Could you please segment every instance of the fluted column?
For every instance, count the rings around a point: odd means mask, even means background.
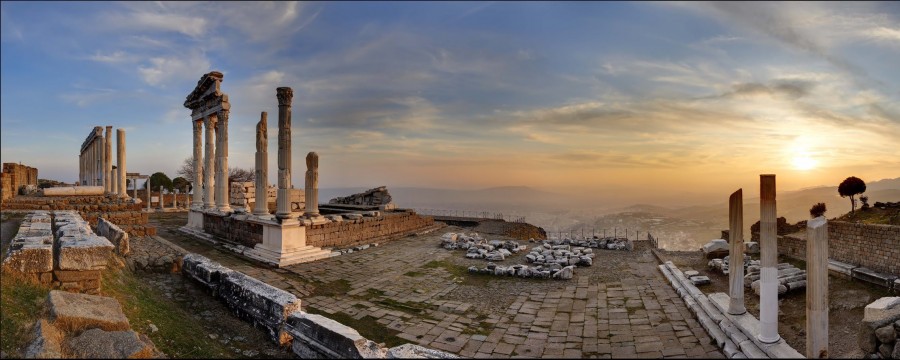
[[[95,138],[92,144],[94,160],[93,165],[93,178],[95,186],[102,186],[101,171],[100,173],[102,155],[101,152],[102,135]]]
[[[276,89],[276,93],[279,105],[278,162],[278,185],[276,218],[283,219],[289,218],[291,214],[290,201],[291,177],[291,106],[293,94],[292,89],[288,87],[280,87]]]
[[[806,300],[806,358],[829,358],[829,326],[828,259],[829,255],[827,221],[823,215],[807,222],[807,277]]]
[[[118,195],[123,198],[128,198],[127,190],[126,171],[126,154],[125,133],[124,129],[119,128],[117,131],[117,161],[118,183],[119,188]]]
[[[215,145],[214,144],[214,132],[216,120],[216,115],[209,115],[204,120],[204,125],[206,134],[205,153],[204,184],[204,209],[212,209],[215,207],[214,196],[214,175],[215,171],[214,154]]]
[[[191,204],[191,208],[202,208],[203,204],[203,163],[202,142],[203,120],[193,120],[193,165],[194,171],[192,188],[193,186],[193,196]]]
[[[760,299],[760,332],[758,339],[765,343],[774,343],[780,339],[778,332],[778,298],[777,259],[776,228],[777,224],[776,213],[776,186],[774,174],[760,175],[760,244],[761,258]]]
[[[255,215],[269,215],[267,204],[267,189],[268,185],[267,178],[267,149],[268,145],[267,136],[267,112],[262,112],[260,120],[257,125],[256,130],[255,176],[255,204],[252,213]]]
[[[165,208],[164,204],[163,187],[161,184],[159,187],[159,200],[158,205],[161,210]]]
[[[112,126],[106,126],[106,131],[104,139],[104,165],[103,172],[105,181],[104,182],[104,189],[106,193],[111,193],[115,190],[112,189],[112,179],[111,175],[112,163],[112,156],[111,152],[112,146]]]
[[[305,198],[306,206],[305,217],[310,218],[314,218],[319,217],[318,200],[318,166],[319,158],[316,152],[309,152],[306,158],[307,169],[305,179]]]
[[[216,130],[216,189],[217,191],[215,196],[216,206],[219,211],[226,212],[232,211],[230,204],[230,195],[228,177],[228,127],[229,111],[220,111],[218,115]]]
[[[742,189],[739,189],[730,196],[729,201],[729,229],[730,253],[729,268],[729,291],[730,301],[728,313],[735,315],[746,313],[746,309],[744,305],[744,278],[743,256],[744,246],[742,230],[743,230],[743,221]]]

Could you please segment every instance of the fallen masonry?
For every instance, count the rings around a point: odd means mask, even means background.
[[[575,265],[562,266],[556,263],[547,266],[539,265],[531,267],[525,265],[519,264],[506,267],[497,265],[489,262],[486,267],[480,269],[474,266],[468,268],[468,273],[501,276],[528,278],[547,279],[569,280],[573,278]]]
[[[631,240],[626,238],[612,237],[604,237],[594,236],[589,238],[579,239],[566,238],[562,239],[543,240],[544,245],[566,245],[591,248],[614,250],[623,250],[632,251],[634,248],[634,242]]]
[[[727,240],[721,239],[714,239],[707,243],[702,246],[701,249],[705,256],[709,259],[722,258],[729,255],[729,245]]]
[[[787,263],[781,263],[776,265],[777,273],[777,289],[778,295],[782,295],[790,291],[806,288],[807,272]],[[747,268],[747,274],[744,278],[744,286],[748,288],[752,288],[756,294],[760,294],[760,266],[756,265],[749,265]]]
[[[455,233],[449,232],[441,236],[441,241],[440,246],[448,250],[463,249],[467,251],[465,257],[473,259],[484,259],[490,261],[502,261],[513,254],[526,250],[528,246],[520,245],[517,241],[509,240],[487,240],[483,238],[476,233],[472,233],[468,235],[463,233]]]
[[[92,294],[99,294],[101,275],[101,271],[105,269],[115,247],[104,237],[95,235],[87,222],[75,210],[51,211],[33,211],[26,215],[20,226],[19,231],[12,241],[2,265],[5,272],[25,277],[62,290]]]
[[[867,358],[873,358],[896,359],[900,358],[900,297],[882,297],[866,306],[864,310],[864,317],[859,329],[858,338],[859,347],[867,354]]]
[[[559,267],[572,266],[592,266],[594,256],[592,248],[573,247],[570,245],[553,245],[549,242],[545,241],[544,245],[540,245],[533,248],[530,253],[525,256],[526,261],[541,266],[551,266],[558,265]]]
[[[708,263],[708,267],[711,269],[716,270],[724,275],[729,275],[730,256],[726,256],[720,259],[718,258],[711,259]],[[747,267],[751,265],[757,266],[761,265],[759,260],[752,260],[748,257],[743,257],[743,267],[746,272]]]
[[[240,318],[268,331],[272,340],[279,345],[290,345],[295,354],[302,358],[434,358],[453,359],[458,357],[449,353],[408,344],[392,348],[386,348],[363,337],[354,329],[323,316],[306,313],[300,310],[300,300],[290,293],[267,284],[245,274],[230,269],[200,255],[191,253],[184,256],[182,271],[183,275],[195,280],[211,291],[213,296],[225,302]]]

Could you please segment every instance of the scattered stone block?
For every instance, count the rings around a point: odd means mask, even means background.
[[[706,276],[699,275],[697,276],[693,276],[688,279],[695,285],[703,285],[710,284],[711,280]]]
[[[99,218],[98,223],[98,231],[99,235],[105,237],[113,244],[114,244],[116,253],[123,256],[129,254],[130,251],[129,238],[128,234],[115,224],[103,218]]]
[[[285,328],[294,338],[292,347],[296,348],[304,346],[308,349],[301,349],[295,352],[300,356],[311,351],[323,354],[330,358],[356,359],[361,358],[384,358],[386,350],[370,340],[363,337],[354,329],[323,316],[296,311],[288,317]]]
[[[459,359],[460,357],[456,355],[442,351],[423,347],[418,345],[408,343],[387,349],[386,358],[389,359]]]
[[[138,334],[131,330],[123,331],[106,331],[99,329],[89,329],[78,336],[69,340],[68,345],[74,356],[79,358],[112,359],[129,359],[133,358],[142,359],[152,358],[155,352],[152,343],[146,342]]]
[[[883,297],[867,305],[864,310],[864,316],[863,321],[869,323],[885,323],[892,322],[899,318],[900,318],[900,297]]]
[[[217,296],[222,299],[238,316],[268,331],[270,336],[276,344],[283,345],[287,344],[291,341],[291,337],[283,328],[285,321],[291,313],[300,310],[300,300],[294,295],[239,272],[231,271],[224,274],[220,280]]]
[[[63,237],[58,240],[58,244],[57,267],[62,270],[101,270],[106,268],[107,262],[115,247],[106,238],[94,235],[89,235],[81,237]]]
[[[25,350],[24,357],[28,359],[47,359],[62,358],[61,343],[63,336],[52,324],[42,319],[37,321],[34,327],[34,337],[32,341]]]
[[[199,254],[191,253],[184,256],[182,263],[182,273],[199,282],[211,290],[215,294],[219,286],[222,277],[227,274],[233,271]]]
[[[701,249],[707,258],[708,259],[717,258],[721,258],[729,254],[729,249],[728,242],[723,239],[714,239],[709,242],[701,247]]]
[[[884,343],[894,343],[897,337],[897,333],[894,329],[893,324],[889,324],[875,330],[875,335],[879,342]]]
[[[759,244],[758,242],[745,242],[745,252],[749,254],[758,254],[760,253]]]
[[[79,294],[56,290],[52,290],[48,295],[48,306],[50,310],[50,317],[57,328],[70,331],[88,328],[98,328],[109,331],[126,330],[131,329],[128,320],[125,316],[118,301],[112,298],[93,295]]]

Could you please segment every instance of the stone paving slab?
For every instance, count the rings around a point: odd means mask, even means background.
[[[267,268],[162,228],[161,236],[178,245],[296,295],[303,301],[303,309],[361,319],[371,317],[384,327],[383,331],[394,333],[398,340],[474,358],[599,358],[724,357],[680,298],[656,269],[657,262],[648,250],[638,248],[633,252],[598,250],[592,267],[577,268],[573,280],[547,280],[472,276],[464,271],[469,265],[483,266],[483,262],[464,258],[464,252],[439,249],[441,233],[461,229],[449,227],[440,232],[397,240],[361,251],[279,269]],[[505,266],[525,262],[523,253],[499,263]]]

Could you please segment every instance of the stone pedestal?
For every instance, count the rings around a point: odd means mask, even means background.
[[[763,343],[773,343],[781,340],[778,331],[778,300],[777,259],[776,228],[777,224],[776,215],[776,190],[774,174],[760,175],[760,242],[761,258],[760,299],[760,332],[758,338]]]
[[[202,210],[192,207],[189,211],[188,218],[188,222],[186,226],[195,229],[202,231],[203,229],[203,214]]]

